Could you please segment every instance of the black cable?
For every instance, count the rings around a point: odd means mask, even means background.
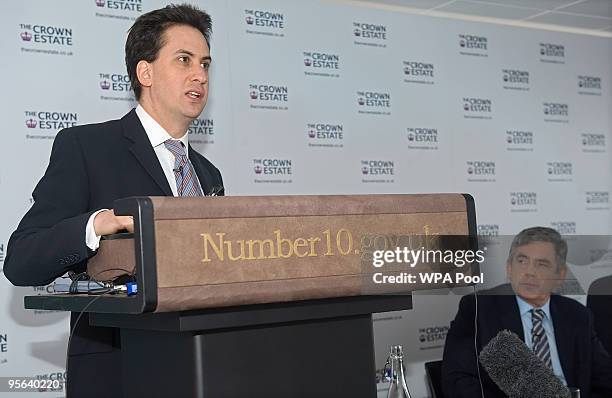
[[[97,296],[88,303],[80,312],[71,328],[67,346],[67,351],[65,365],[66,372],[68,373],[69,360],[70,356],[70,345],[75,330],[82,316],[89,307],[100,298],[105,295],[114,293],[114,286],[110,286],[102,291],[88,291],[87,294]],[[99,272],[95,275],[91,277],[85,272],[71,276],[72,282],[70,288],[70,293],[76,293],[78,281],[86,280],[97,284],[102,283],[96,279],[102,273],[110,271],[125,271],[128,275],[133,276],[134,274],[135,268],[131,271],[121,268],[110,268]],[[66,398],[68,398],[68,377],[66,377],[65,387],[66,391]]]
[[[69,294],[76,294],[83,293],[78,290],[79,282],[86,281],[94,284],[93,289],[88,282],[87,294],[94,295],[103,294],[112,292],[114,287],[112,281],[102,281],[97,278],[100,274],[111,271],[123,271],[130,276],[134,276],[135,268],[131,271],[123,268],[112,268],[103,270],[99,272],[94,276],[90,276],[85,272],[78,273],[70,272],[69,275],[71,282],[68,290]],[[97,289],[101,286],[108,285],[106,289]]]
[[[123,271],[127,273],[127,275],[133,276],[135,275],[136,267],[134,267],[130,272],[129,270],[122,268],[111,268],[103,270],[91,277],[93,280],[98,281],[97,278],[100,274],[110,271]]]
[[[481,397],[484,398],[484,391],[479,364],[478,349],[477,345],[478,327],[477,321],[478,317],[478,301],[476,285],[473,285],[474,296],[475,300],[475,306],[474,329],[475,329],[474,336],[474,345],[476,361],[476,366],[479,382],[481,393]]]
[[[86,272],[77,273],[71,272],[69,272],[69,276],[72,282],[71,283],[69,287],[69,293],[74,294],[74,293],[78,293],[78,282],[81,281],[85,281],[89,280],[89,277]]]
[[[126,272],[130,276],[134,276],[135,268],[131,271],[126,270],[128,269],[120,268],[111,268],[103,270],[94,275],[90,277],[89,281],[95,283],[99,285],[108,285],[106,289],[100,290],[102,289],[91,290],[88,284],[88,290],[87,294],[92,295],[102,295],[108,293],[115,293],[114,281],[115,280],[124,275],[117,276],[115,279],[110,281],[98,281],[97,276],[103,273],[110,271],[122,271]]]
[[[88,308],[100,298],[103,297],[103,293],[90,301],[80,312],[75,321],[73,326],[72,326],[67,345],[66,364],[65,363],[66,372],[68,375],[68,370],[70,354],[70,345],[73,335],[78,323],[82,316]],[[66,393],[66,398],[68,398],[68,381],[69,377],[66,377],[65,385]]]

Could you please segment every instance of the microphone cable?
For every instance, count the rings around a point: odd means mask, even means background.
[[[102,291],[88,292],[87,295],[95,295],[97,296],[86,305],[80,312],[71,328],[67,345],[65,365],[66,375],[64,386],[65,388],[65,397],[68,398],[68,370],[70,354],[70,345],[75,331],[79,321],[87,309],[103,296],[112,294],[116,292],[112,281],[110,287]],[[126,271],[130,276],[134,276],[134,270],[130,271],[122,268],[111,268],[109,269],[103,270],[92,277],[88,277],[86,271],[78,274],[71,275],[71,278],[75,287],[79,280],[88,280],[97,283],[101,283],[95,279],[99,275],[105,272],[112,271]],[[71,285],[71,294],[73,289]]]
[[[481,393],[481,397],[484,398],[484,391],[482,379],[480,370],[479,361],[477,342],[478,334],[478,297],[476,285],[474,285],[473,288],[475,303],[474,327],[474,350],[476,362],[476,367]]]
[[[68,372],[69,359],[70,357],[69,352],[70,345],[74,332],[79,321],[86,310],[94,303],[99,299],[105,295],[110,293],[107,292],[100,294],[92,300],[82,309],[77,317],[73,326],[70,333],[67,346],[66,361],[66,372],[67,376],[64,383],[65,389],[65,398],[69,398],[68,387],[68,383],[69,379]]]

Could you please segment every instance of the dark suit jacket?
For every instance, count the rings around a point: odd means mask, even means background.
[[[612,360],[602,346],[593,329],[592,315],[583,305],[571,299],[554,294],[550,300],[550,309],[560,361],[568,386],[580,388],[582,398],[590,398],[598,396],[595,392],[606,397],[612,397]],[[442,375],[445,398],[473,398],[482,396],[477,374],[474,340],[475,296],[471,294],[463,297],[460,302],[458,312],[447,335],[443,361]],[[477,325],[478,331],[476,344],[479,352],[500,331],[506,329],[515,333],[524,340],[524,335],[517,302],[510,286],[504,285],[487,291],[479,292],[477,297],[478,309]],[[490,378],[485,370],[480,366],[485,398],[507,397]]]
[[[133,196],[172,196],[172,192],[147,135],[134,109],[119,120],[70,128],[60,131],[55,138],[48,167],[33,193],[34,203],[10,238],[3,272],[13,284],[20,286],[45,285],[70,270],[85,271],[87,259],[95,254],[85,244],[86,225],[91,213],[103,208],[113,208],[113,200]],[[70,345],[69,386],[72,397],[106,396],[109,387],[117,384],[121,377],[118,331],[108,328],[93,328],[88,325],[88,318],[85,314],[78,324]],[[223,184],[220,172],[205,158],[190,147],[189,156],[205,193]],[[75,391],[86,382],[89,388]],[[76,318],[73,313],[71,326]]]
[[[609,353],[612,353],[612,276],[607,276],[594,281],[590,286],[587,299],[587,307],[593,312],[595,330],[603,345]]]

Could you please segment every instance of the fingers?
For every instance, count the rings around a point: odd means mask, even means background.
[[[94,219],[94,230],[96,235],[100,236],[113,234],[124,231],[133,232],[133,216],[116,216],[113,210],[106,210],[98,213]]]
[[[115,216],[118,222],[121,226],[121,229],[132,233],[134,230],[133,216]]]

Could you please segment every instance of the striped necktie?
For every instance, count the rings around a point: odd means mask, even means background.
[[[552,363],[550,353],[550,349],[547,336],[543,326],[543,321],[546,313],[541,309],[531,309],[532,321],[532,335],[533,351],[536,356],[545,363],[548,367],[552,369]]]
[[[178,196],[202,196],[202,190],[198,181],[192,165],[187,156],[183,143],[178,140],[169,139],[164,142],[165,147],[174,155],[175,159],[174,171],[177,187]]]

